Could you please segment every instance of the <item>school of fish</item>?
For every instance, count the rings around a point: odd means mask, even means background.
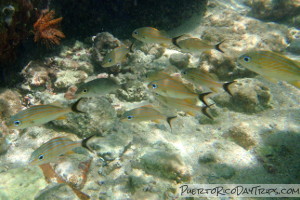
[[[220,92],[225,92],[232,96],[233,94],[230,87],[237,81],[220,82],[215,75],[197,68],[187,68],[180,71],[181,77],[176,77],[164,71],[154,71],[147,73],[144,80],[147,85],[148,90],[158,102],[158,105],[144,105],[124,112],[120,119],[121,122],[138,123],[145,121],[151,121],[156,123],[165,122],[172,128],[172,121],[176,119],[176,111],[182,111],[189,115],[194,116],[200,113],[212,120],[215,118],[208,111],[213,107],[213,103],[209,104],[208,96],[215,95]],[[112,93],[121,88],[117,83],[109,78],[101,78],[90,81],[79,86],[75,94],[76,101],[68,107],[65,107],[56,103],[32,106],[12,116],[6,123],[10,129],[24,129],[29,127],[42,125],[53,120],[59,120],[66,119],[66,115],[71,112],[79,114],[83,112],[78,108],[82,98],[97,97]],[[285,81],[300,89],[300,62],[291,59],[281,54],[274,52],[260,50],[262,51],[252,51],[244,53],[237,58],[237,63],[242,66],[258,74],[275,83],[278,81]],[[170,37],[164,32],[151,27],[142,27],[133,31],[132,37],[144,43],[153,43],[167,45],[171,45],[183,52],[198,53],[214,50],[224,54],[224,50],[221,47],[224,41],[222,41],[217,44],[211,44],[207,41],[187,35],[182,35],[174,38]],[[74,148],[83,147],[90,150],[87,143],[92,137],[86,138],[81,141],[73,141],[66,137],[56,137],[43,144],[33,152],[29,160],[29,165],[41,165],[46,163],[55,162],[60,158],[74,152]],[[108,53],[107,53],[103,60],[103,68],[121,65],[123,61],[130,52],[131,47],[122,44]],[[166,108],[169,110],[174,110],[174,114],[165,114],[162,108]]]

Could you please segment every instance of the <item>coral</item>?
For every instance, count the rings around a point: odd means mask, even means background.
[[[190,58],[188,54],[179,53],[175,53],[171,55],[169,59],[170,63],[175,66],[180,70],[184,69],[185,68],[189,65],[189,60]]]
[[[34,26],[34,41],[36,42],[40,41],[46,45],[47,47],[51,47],[53,45],[59,45],[60,43],[61,38],[65,38],[65,37],[64,33],[59,30],[58,29],[58,24],[62,21],[62,17],[53,20],[55,13],[54,9],[46,13],[43,13],[35,23]]]
[[[231,97],[227,94],[223,93],[214,97],[213,98],[217,105],[223,107],[227,107],[237,112],[254,113],[260,112],[264,110],[272,108],[271,100],[272,96],[268,87],[264,86],[260,81],[253,79],[239,79],[237,83],[236,83],[231,86],[231,90],[233,91],[233,96]]]
[[[239,145],[248,150],[252,148],[258,143],[256,138],[255,138],[253,134],[254,134],[250,127],[251,126],[247,123],[243,122],[241,123],[236,125],[230,128],[228,132],[224,134],[225,137],[229,137]]]

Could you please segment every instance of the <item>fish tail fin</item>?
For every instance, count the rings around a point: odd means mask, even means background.
[[[228,82],[223,84],[223,88],[229,95],[233,96],[229,88],[231,84],[236,83],[236,81],[230,81],[232,82]]]
[[[221,53],[225,53],[224,52],[220,47],[220,45],[226,40],[224,40],[222,41],[216,45],[215,44],[215,49],[221,52]]]
[[[71,107],[71,109],[73,112],[80,113],[85,113],[85,112],[78,110],[77,107],[80,102],[83,98],[78,99]]]
[[[177,41],[178,39],[184,35],[185,34],[172,38],[172,43],[179,48],[182,48],[178,45]]]
[[[134,43],[133,41],[129,47],[130,52],[133,53],[134,53],[134,48],[135,40]]]
[[[206,98],[208,95],[212,93],[213,92],[205,92],[207,93],[202,93],[198,95],[199,100],[205,104],[207,107],[208,105]]]
[[[213,105],[215,104],[211,104],[207,106],[204,106],[201,110],[204,115],[213,120],[214,119],[210,113],[208,111],[209,108]]]
[[[167,117],[167,119],[166,120],[172,130],[172,126],[171,121],[176,118],[178,117],[176,116],[170,116],[172,117]]]
[[[93,152],[87,144],[87,143],[91,138],[95,136],[96,135],[92,135],[82,140],[81,145],[81,146],[85,148],[91,152]]]

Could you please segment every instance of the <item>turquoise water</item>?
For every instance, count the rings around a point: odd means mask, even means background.
[[[295,81],[299,81],[299,3],[293,1],[231,0],[186,1],[179,4],[168,1],[161,2],[121,1],[110,2],[89,0],[85,2],[47,1],[0,2],[2,12],[0,27],[1,40],[0,127],[0,200],[49,199],[179,199],[178,187],[183,184],[297,184],[299,180],[299,151],[300,91]],[[265,61],[263,74],[238,62],[239,57],[250,52],[271,51],[271,60]],[[52,138],[64,136],[80,146],[83,139],[92,136],[83,147],[64,152],[64,144]],[[38,151],[37,155],[49,160],[48,164],[31,166],[29,161],[33,151]],[[282,60],[287,64],[272,76],[272,61],[277,68]],[[104,59],[117,61],[115,65],[106,68],[102,65]],[[192,68],[199,70],[198,76],[187,75],[183,73]],[[38,148],[47,142],[53,146],[45,149]],[[205,99],[198,99],[199,94],[210,93]],[[111,81],[90,81],[107,78]],[[251,55],[250,60],[262,59]],[[118,48],[121,44],[125,46],[120,52]],[[21,109],[26,114],[19,117]],[[45,105],[43,109],[33,105]],[[19,124],[28,126],[21,129]],[[136,31],[142,36],[134,36]],[[193,43],[185,43],[192,38]],[[198,77],[204,73],[206,78]],[[220,197],[206,199],[225,199]],[[231,83],[227,88],[222,86]]]

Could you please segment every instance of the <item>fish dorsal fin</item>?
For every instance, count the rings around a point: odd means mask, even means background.
[[[168,33],[164,30],[162,30],[160,31],[163,36],[168,37],[169,37]]]
[[[62,103],[58,101],[55,101],[53,102],[47,105],[50,105],[59,107],[63,107]]]

